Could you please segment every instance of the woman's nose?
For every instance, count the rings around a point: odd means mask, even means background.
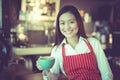
[[[69,23],[66,23],[65,26],[65,28],[70,28],[69,25]]]

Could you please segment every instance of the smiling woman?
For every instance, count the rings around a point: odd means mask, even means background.
[[[47,74],[48,78],[53,80],[59,77],[55,76],[58,75],[59,75],[61,71],[69,80],[90,80],[88,79],[95,80],[113,80],[113,75],[111,70],[104,52],[99,41],[96,39],[92,37],[87,37],[85,32],[82,18],[77,8],[71,5],[67,5],[63,7],[62,7],[59,12],[57,17],[56,24],[56,39],[54,47],[53,47],[51,52],[51,56],[55,58],[55,62],[53,66]],[[103,65],[104,63],[104,67]]]

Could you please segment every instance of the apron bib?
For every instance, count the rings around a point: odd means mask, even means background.
[[[97,65],[96,56],[94,54],[92,47],[88,41],[86,40],[84,40],[90,50],[90,52],[84,54],[80,54],[67,56],[65,55],[65,51],[64,44],[62,45],[62,49],[63,63],[64,70],[69,80],[102,80],[101,77],[100,72]]]

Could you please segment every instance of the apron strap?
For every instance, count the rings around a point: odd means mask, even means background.
[[[62,47],[62,56],[66,55],[65,54],[65,47],[64,49],[65,45],[63,42]]]
[[[90,50],[91,51],[93,52],[93,49],[90,43],[87,39],[84,39],[85,42]]]

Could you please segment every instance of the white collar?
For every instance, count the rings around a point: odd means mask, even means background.
[[[64,38],[60,45],[64,44],[62,43],[67,44],[66,38]],[[79,38],[79,42],[82,40],[86,39],[80,36]]]

